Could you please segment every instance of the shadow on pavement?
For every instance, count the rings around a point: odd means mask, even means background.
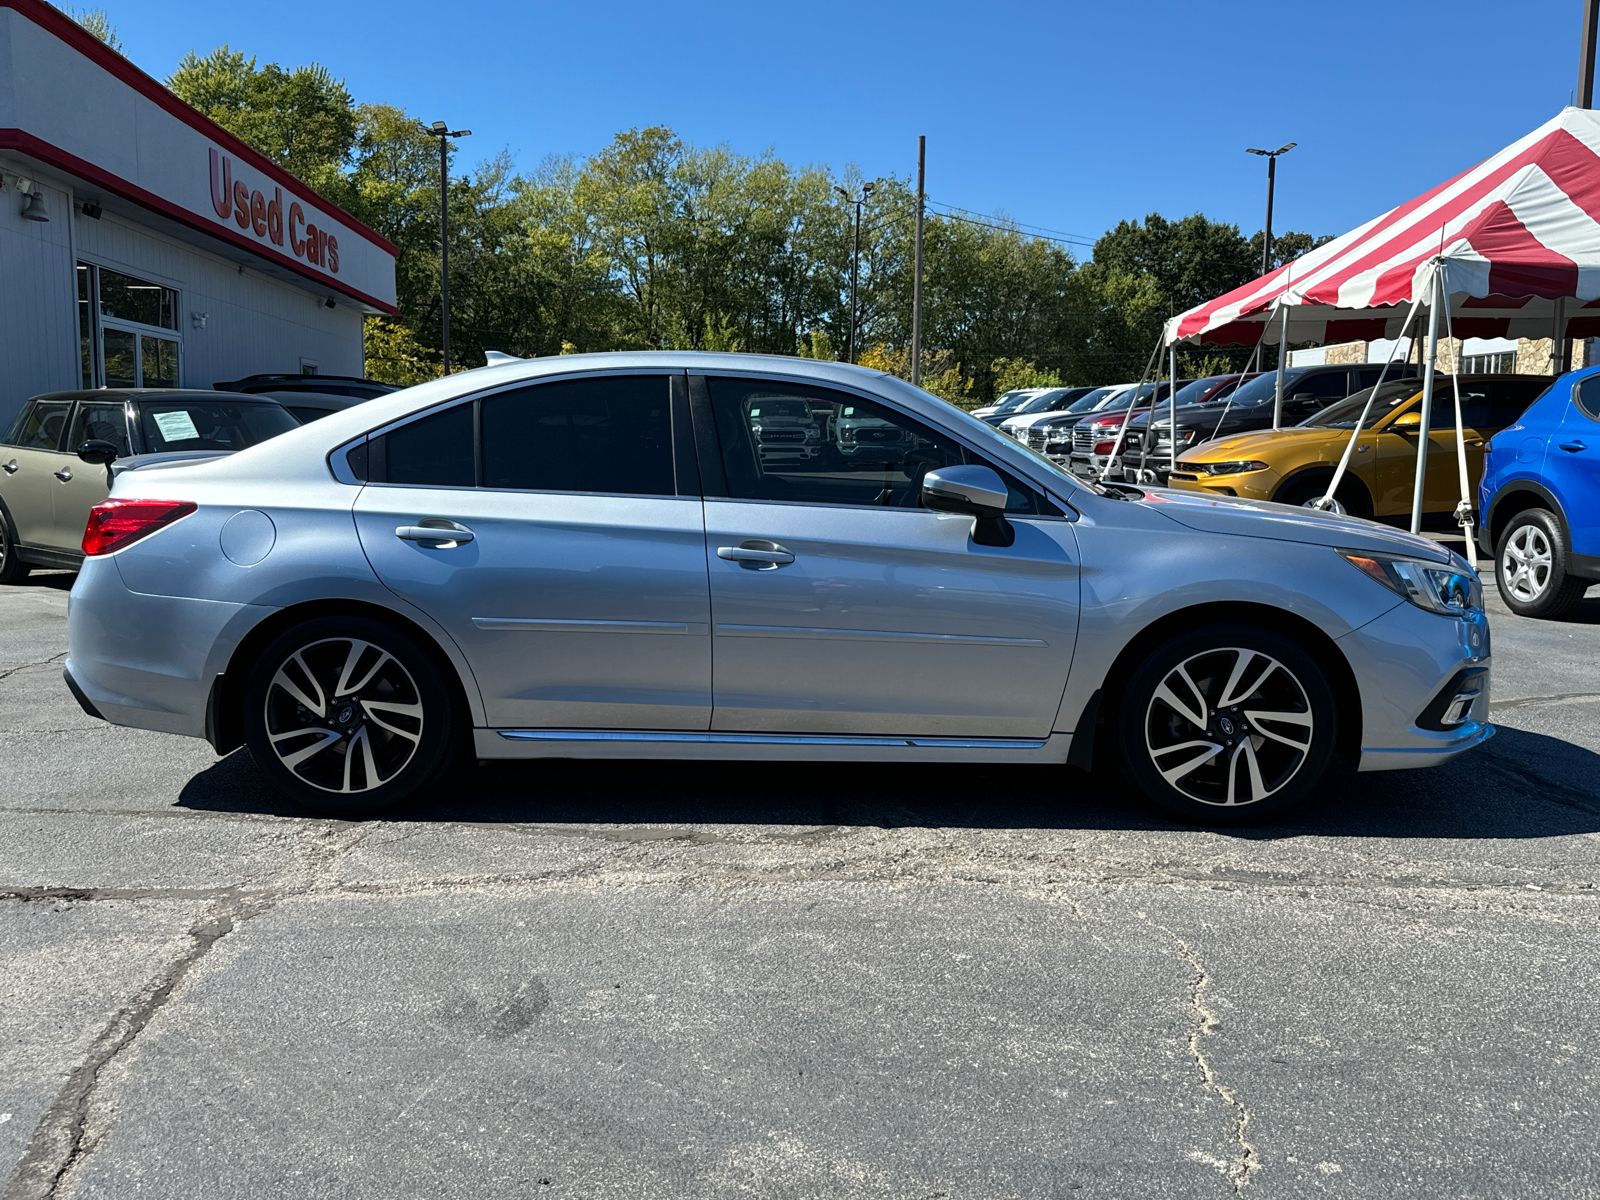
[[[1053,766],[536,760],[459,768],[422,799],[381,814],[386,821],[657,825],[748,824],[1174,831],[1188,827],[1162,817],[1111,778]],[[1441,768],[1372,774],[1335,770],[1304,809],[1279,823],[1218,831],[1247,841],[1309,836],[1523,839],[1572,835],[1600,831],[1599,755],[1556,738],[1502,727],[1491,743]],[[177,805],[196,810],[303,816],[268,787],[242,750],[188,780]]]

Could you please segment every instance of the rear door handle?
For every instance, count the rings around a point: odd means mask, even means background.
[[[397,538],[422,544],[430,548],[453,548],[472,542],[475,536],[471,530],[461,524],[445,518],[423,518],[417,525],[396,527],[395,534]]]
[[[1586,444],[1581,441],[1572,441],[1574,442],[1561,443],[1560,448],[1565,451],[1574,453],[1582,451],[1586,448]]]
[[[725,560],[737,562],[751,569],[770,569],[794,563],[795,555],[774,542],[751,540],[740,546],[722,546],[717,549],[718,557]]]
[[[72,471],[65,467],[51,473],[62,483],[70,482],[73,477]]]
[[[19,470],[19,466],[16,460],[13,459],[3,464],[3,468],[7,474],[14,474]]]

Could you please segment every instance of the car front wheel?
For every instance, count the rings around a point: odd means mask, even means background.
[[[441,672],[411,637],[371,619],[330,617],[307,621],[280,634],[258,657],[245,686],[244,732],[253,760],[276,788],[301,807],[320,813],[353,816],[370,814],[403,801],[431,783],[448,764],[455,723],[450,694]]]
[[[1182,819],[1209,824],[1237,824],[1278,814],[1302,800],[1324,775],[1337,740],[1337,709],[1330,684],[1318,664],[1289,639],[1271,631],[1245,626],[1217,625],[1179,635],[1155,649],[1133,673],[1121,697],[1116,721],[1121,761],[1128,776],[1157,806]]]
[[[1518,615],[1536,618],[1555,618],[1569,612],[1584,596],[1589,583],[1568,574],[1569,548],[1560,522],[1551,511],[1534,508],[1517,513],[1502,532],[1496,555],[1496,582],[1499,593],[1509,608]]]

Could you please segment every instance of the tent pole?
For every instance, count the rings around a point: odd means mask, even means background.
[[[1566,362],[1565,331],[1565,297],[1555,299],[1553,307],[1553,322],[1551,340],[1551,375],[1556,376],[1564,374],[1569,369]]]
[[[1277,366],[1276,385],[1273,420],[1273,431],[1282,430],[1282,416],[1287,356],[1287,325],[1289,317],[1289,306],[1285,304],[1283,308],[1283,319],[1280,330],[1279,359]]]
[[[1169,401],[1170,445],[1169,478],[1171,472],[1176,470],[1178,449],[1176,414],[1177,407],[1176,402],[1177,385],[1176,364],[1176,343],[1169,345],[1169,376],[1170,380]]]
[[[1464,427],[1459,384],[1461,348],[1464,342],[1456,346],[1456,368],[1452,373],[1455,407],[1456,451],[1461,498],[1454,515],[1465,536],[1467,562],[1476,570],[1478,565],[1476,551],[1470,480],[1465,451]],[[1441,282],[1441,294],[1445,299],[1446,336],[1454,345],[1452,321],[1448,303],[1448,293]]]
[[[1413,534],[1420,534],[1422,510],[1425,490],[1428,453],[1431,445],[1430,431],[1437,359],[1438,303],[1437,293],[1440,282],[1440,274],[1436,263],[1433,277],[1430,281],[1429,317],[1420,426],[1418,430],[1418,446],[1410,529]]]
[[[1379,391],[1383,385],[1389,367],[1394,364],[1401,345],[1419,308],[1417,303],[1413,302],[1377,381],[1373,386],[1362,412],[1351,434],[1324,496],[1313,506],[1324,511],[1328,510],[1347,471],[1352,457]]]
[[[1159,380],[1159,359],[1164,340],[1164,331],[1158,339],[1130,403],[1123,411],[1123,417],[1111,453],[1101,474],[1101,478],[1108,478],[1114,464],[1117,468],[1117,478],[1121,479],[1126,475],[1119,461],[1132,411],[1140,396],[1144,383],[1151,378]],[[1154,397],[1155,387],[1152,391],[1152,413],[1154,410]]]

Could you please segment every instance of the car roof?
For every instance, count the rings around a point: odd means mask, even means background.
[[[83,389],[42,394],[30,398],[31,401],[115,400],[119,399],[144,400],[167,398],[187,399],[196,398],[221,399],[226,398],[233,402],[249,398],[236,393],[228,393],[205,389],[153,388],[101,388],[97,389]]]

